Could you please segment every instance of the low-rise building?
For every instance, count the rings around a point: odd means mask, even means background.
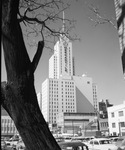
[[[13,121],[6,111],[4,110],[6,109],[1,108],[1,136],[12,136],[16,134],[18,134],[18,132]]]
[[[108,108],[108,115],[109,131],[110,135],[121,135],[121,136],[125,135],[125,102],[124,100],[123,104],[113,106]]]
[[[57,124],[58,130],[59,128],[61,132],[64,133],[80,134],[84,135],[85,136],[94,136],[96,131],[97,131],[97,127],[92,125],[94,123],[95,117],[95,113],[67,113],[69,112],[65,113],[66,112],[62,113],[59,113],[57,117]]]
[[[100,130],[102,134],[103,135],[109,136],[107,135],[109,135],[109,131],[108,118],[102,119],[100,118],[99,120]]]

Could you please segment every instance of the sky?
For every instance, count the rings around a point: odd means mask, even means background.
[[[75,1],[77,0],[72,0],[70,9],[65,11],[65,18],[72,18],[76,20],[75,33],[80,37],[81,41],[75,41],[72,43],[73,51],[73,55],[75,58],[75,71],[76,75],[82,76],[82,74],[86,74],[93,79],[93,82],[97,84],[98,88],[98,101],[103,100],[109,99],[109,102],[115,105],[122,104],[125,99],[125,80],[123,77],[122,65],[121,60],[121,54],[119,44],[118,33],[116,29],[110,24],[104,24],[95,26],[95,23],[90,20],[89,17],[94,18],[94,14],[89,9],[86,4],[93,5],[99,9],[100,13],[104,16],[108,18],[115,18],[115,10],[113,0],[81,0]],[[41,87],[42,83],[48,76],[49,58],[52,56],[53,52],[48,49],[43,49],[43,53],[35,73],[35,83],[36,93],[41,92]],[[3,57],[2,54],[2,74],[1,79],[2,81],[6,80],[6,75]],[[34,56],[35,51],[31,49],[28,49],[28,52],[31,58]]]

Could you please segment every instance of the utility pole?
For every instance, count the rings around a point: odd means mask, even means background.
[[[118,121],[119,129],[119,136],[121,136],[121,130],[120,121]]]

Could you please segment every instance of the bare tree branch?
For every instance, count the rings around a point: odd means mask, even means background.
[[[108,17],[104,17],[100,14],[99,9],[93,6],[93,5],[88,5],[89,10],[91,10],[94,14],[95,15],[95,19],[91,17],[89,17],[89,19],[94,22],[95,22],[95,26],[97,26],[98,24],[106,24],[106,23],[110,23],[115,28],[117,29],[117,27],[113,21],[113,20],[116,20],[112,18],[112,19],[108,19]],[[113,20],[112,20],[113,19]]]
[[[27,33],[28,35],[32,33],[36,33],[36,35],[41,35],[38,33],[41,33],[42,37],[46,35],[50,35],[46,37],[50,38],[48,37],[51,36],[53,40],[57,37],[57,40],[60,35],[60,34],[64,34],[72,40],[77,40],[79,39],[71,38],[70,34],[71,28],[73,29],[74,20],[72,20],[60,17],[61,13],[65,10],[66,10],[71,6],[67,3],[66,3],[62,0],[51,0],[47,2],[44,2],[43,0],[42,4],[40,0],[35,1],[33,0],[30,1],[26,0],[22,0],[20,4],[20,10],[18,19],[21,24],[21,22],[25,23],[25,27],[27,24],[27,28],[30,24],[30,28],[33,30],[28,33],[27,31]],[[62,33],[62,30],[60,30],[60,26],[57,27],[57,22],[61,21],[62,22],[63,20],[64,19],[67,25],[67,30],[65,30],[65,33]],[[52,23],[53,23],[53,28],[50,26],[48,25]],[[38,26],[33,26],[36,24],[38,24]],[[36,29],[36,30],[34,29],[35,27]],[[41,27],[42,29],[42,30],[40,29]],[[55,23],[55,27],[54,25]],[[44,35],[43,33],[44,31]],[[46,43],[45,44],[46,46]]]
[[[44,45],[44,41],[39,41],[37,51],[33,59],[32,64],[32,71],[34,72],[37,67],[39,61],[42,54]]]

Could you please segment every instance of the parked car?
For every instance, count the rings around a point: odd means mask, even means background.
[[[63,137],[57,137],[55,138],[57,142],[64,142],[65,141]]]
[[[116,143],[118,141],[119,137],[112,137],[108,138],[110,139],[112,143]]]
[[[26,149],[23,141],[21,140],[23,139],[20,139],[16,146],[16,150],[25,150]]]
[[[10,139],[5,141],[7,145],[7,146],[11,147],[15,147],[18,141],[18,139]]]
[[[59,145],[61,148],[61,150],[89,150],[88,147],[88,146],[81,142],[60,142]]]
[[[77,137],[72,137],[72,140],[70,141],[75,141],[84,142],[85,141],[85,137],[79,136]]]
[[[117,146],[114,145],[116,144],[112,144],[110,140],[106,138],[97,138],[90,140],[90,142],[88,144],[89,150],[117,150]]]
[[[72,138],[73,137],[64,137],[64,141],[67,142],[71,142]]]

